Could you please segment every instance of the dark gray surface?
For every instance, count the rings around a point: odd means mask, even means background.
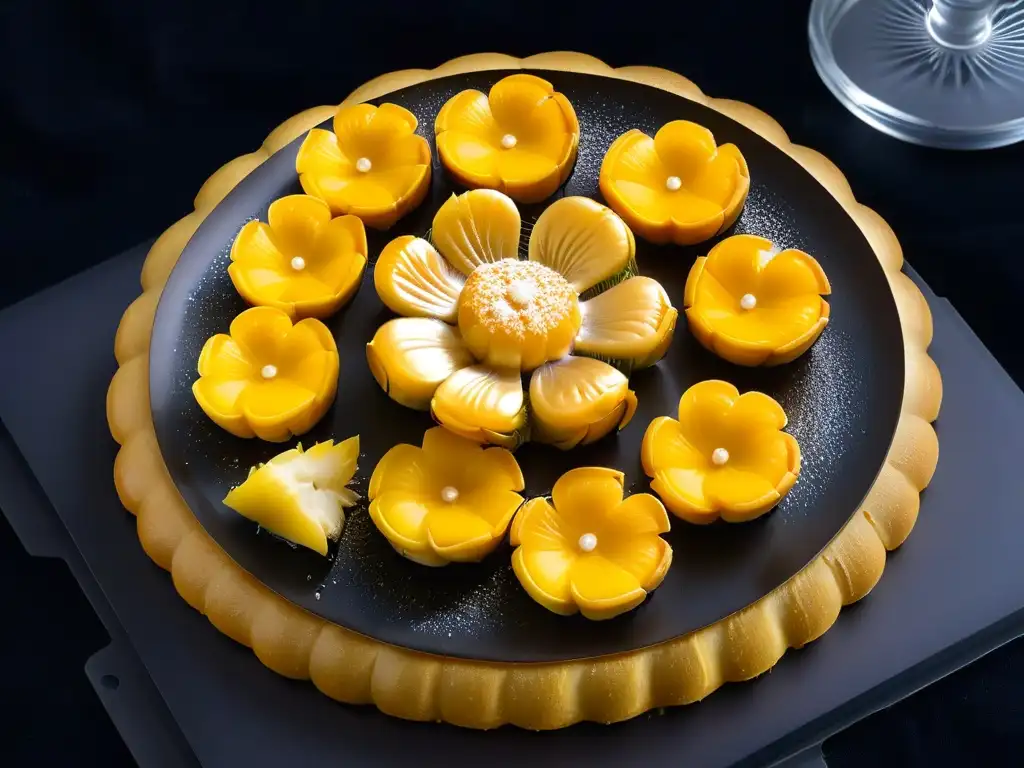
[[[932,296],[937,336],[932,351],[944,374],[946,398],[939,427],[943,451],[935,481],[924,497],[919,522],[907,545],[890,558],[883,581],[867,599],[844,611],[836,627],[809,648],[789,654],[771,673],[752,683],[728,686],[699,705],[648,715],[611,727],[585,725],[543,735],[509,729],[482,734],[440,725],[405,723],[364,708],[337,706],[307,684],[288,681],[264,669],[251,653],[220,634],[176,596],[168,576],[148,560],[137,543],[132,517],[120,508],[110,477],[114,448],[107,431],[102,400],[115,366],[110,343],[123,307],[137,294],[141,252],[110,261],[0,314],[0,341],[20,372],[0,394],[0,415],[65,525],[197,757],[205,766],[376,765],[421,759],[426,752],[456,761],[509,753],[535,765],[557,765],[579,760],[591,765],[623,765],[642,758],[647,765],[765,764],[818,742],[838,729],[956,669],[1024,630],[1024,569],[1017,551],[1024,529],[1024,475],[1017,466],[1024,451],[1024,397],[948,305]],[[34,402],[48,405],[49,430],[24,418]],[[3,483],[26,480],[4,470]],[[66,328],[76,328],[74,343],[66,343]]]
[[[365,502],[350,511],[332,562],[305,548],[288,548],[221,504],[228,489],[244,480],[249,467],[269,460],[285,446],[231,436],[203,414],[191,391],[200,352],[208,337],[225,331],[245,306],[225,270],[231,245],[242,224],[257,215],[264,219],[271,200],[298,190],[294,160],[302,139],[297,139],[246,177],[200,225],[168,280],[154,322],[150,373],[151,402],[157,438],[172,479],[198,520],[229,556],[274,591],[313,614],[383,642],[446,656],[520,662],[563,660],[625,652],[687,634],[742,609],[792,576],[826,546],[858,507],[872,485],[890,447],[902,403],[904,357],[897,310],[882,269],[862,233],[840,205],[793,159],[731,118],[675,94],[632,82],[572,73],[545,72],[556,88],[571,100],[580,122],[580,153],[563,193],[601,199],[597,174],[610,143],[634,126],[652,134],[672,119],[690,119],[708,127],[719,142],[738,145],[750,166],[751,190],[739,220],[730,232],[763,235],[780,247],[800,247],[817,256],[834,287],[830,325],[808,353],[784,367],[737,367],[703,349],[681,319],[665,360],[629,379],[640,403],[630,425],[615,436],[567,452],[534,443],[517,450],[528,496],[546,495],[562,473],[577,466],[610,466],[624,472],[630,493],[650,490],[640,459],[643,432],[654,417],[677,414],[680,394],[698,381],[723,378],[744,391],[757,389],[779,400],[788,415],[788,430],[801,445],[801,479],[775,510],[744,526],[674,524],[666,537],[674,552],[673,564],[661,586],[638,609],[608,622],[557,616],[532,601],[516,580],[507,543],[478,565],[425,570],[397,554],[365,514]],[[383,307],[374,289],[372,262],[352,303],[327,321],[338,345],[342,370],[336,402],[302,442],[360,436],[362,460],[352,486],[365,498],[370,469],[397,443],[419,444],[432,419],[389,400],[365,364],[365,346],[381,323],[395,316]],[[397,91],[385,97],[418,115],[421,133],[430,136],[436,113],[451,95],[468,88],[486,90],[509,72],[460,74]],[[657,247],[638,239],[636,257],[642,274],[657,279],[679,303],[690,266],[710,245]],[[370,261],[398,233],[426,234],[436,210],[457,188],[446,176],[434,151],[435,169],[429,199],[388,232],[368,232]],[[520,207],[527,231],[546,203]]]

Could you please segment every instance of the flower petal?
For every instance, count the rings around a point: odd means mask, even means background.
[[[713,134],[706,128],[690,121],[676,120],[666,124],[659,129],[654,138],[655,149],[666,169],[683,180],[685,186],[701,172],[706,164],[716,155],[716,144]]]
[[[193,392],[202,410],[216,420],[216,415],[229,416],[241,416],[241,410],[240,401],[242,394],[249,385],[250,381],[246,379],[236,379],[226,378],[210,375],[198,379],[193,385]]]
[[[756,293],[758,289],[758,268],[761,263],[770,260],[774,251],[772,242],[762,237],[744,234],[732,236],[721,241],[709,252],[705,266],[705,271],[715,277],[718,281],[737,301],[746,293]]]
[[[477,560],[481,554],[482,545],[491,543],[495,538],[491,525],[466,506],[458,504],[441,504],[431,509],[426,521],[428,540],[435,551],[452,560]]]
[[[254,368],[253,363],[236,341],[226,334],[217,334],[207,340],[200,354],[198,365],[198,371],[201,377],[213,376],[223,380],[249,380],[254,374]]]
[[[253,424],[272,421],[276,424],[298,415],[307,409],[311,408],[316,397],[316,392],[298,383],[282,377],[264,381],[253,381],[245,389],[240,399],[241,405],[247,419]]]
[[[672,219],[674,208],[673,204],[674,199],[663,190],[652,186],[627,180],[614,180],[612,183],[616,194],[625,205],[637,216],[656,227],[664,226]]]
[[[599,549],[600,555],[634,577],[645,591],[653,590],[661,583],[672,561],[672,549],[665,540],[656,535],[649,535],[632,538],[617,539],[607,545],[599,541]]]
[[[632,261],[636,247],[631,233],[622,220],[611,210],[588,198],[568,197],[553,202],[538,219],[529,240],[529,258],[552,268],[561,273],[580,293],[622,272]]]
[[[720,225],[723,215],[722,206],[695,193],[684,187],[672,193],[667,202],[672,211],[672,220],[678,225],[684,227],[697,227],[701,225],[705,225],[711,230],[708,236],[712,236]]]
[[[628,391],[628,379],[619,371],[606,363],[592,358],[569,356],[560,360],[545,364],[533,372],[530,384],[530,401],[532,414],[536,420],[554,430],[583,428],[603,418],[623,401]]]
[[[259,221],[250,221],[243,226],[232,244],[230,255],[232,263],[237,263],[246,268],[261,268],[283,272],[288,266],[288,260],[278,247],[269,225]]]
[[[709,502],[722,511],[724,519],[729,519],[728,512],[740,512],[761,511],[771,507],[779,500],[780,496],[774,484],[758,474],[727,465],[710,471],[705,478],[704,491]]]
[[[571,542],[576,542],[581,535],[590,531],[593,524],[603,522],[612,511],[622,503],[624,476],[622,472],[602,467],[583,467],[568,471],[557,480],[552,490],[552,502],[562,522],[560,528],[564,536]]]
[[[495,486],[475,491],[466,495],[462,506],[472,511],[474,515],[486,522],[492,532],[492,537],[499,537],[503,536],[514,516],[523,503],[523,498],[517,493],[507,490],[500,490]]]
[[[495,121],[503,132],[525,137],[541,133],[547,126],[543,124],[535,125],[534,112],[543,103],[553,97],[554,89],[550,83],[536,76],[527,74],[515,74],[503,78],[493,85],[488,96],[489,105]]]
[[[412,134],[416,127],[416,118],[407,110],[392,104],[384,104],[379,107],[367,104],[357,104],[340,107],[335,116],[333,126],[340,148],[352,161],[364,157],[370,159],[374,165],[386,165],[390,167],[416,163],[419,153],[407,155],[404,138]]]
[[[691,386],[681,397],[679,405],[679,420],[681,432],[689,443],[702,453],[709,457],[716,448],[720,447],[721,435],[728,430],[728,416],[734,402],[739,396],[738,390],[727,382],[716,380],[706,380]]]
[[[595,554],[579,556],[573,563],[570,570],[571,593],[584,616],[594,619],[606,619],[633,609],[645,599],[646,593],[635,576],[612,561]]]
[[[808,254],[795,249],[787,249],[774,256],[761,270],[757,296],[759,307],[771,308],[777,304],[783,305],[793,298],[805,298],[830,294],[830,285],[822,269],[816,260]]]
[[[637,129],[632,129],[614,142],[606,157],[609,164],[607,172],[612,178],[622,181],[630,182],[654,189],[664,189],[666,180],[671,174],[665,167],[655,148],[655,141]]]
[[[439,498],[441,483],[433,474],[433,468],[420,447],[405,444],[397,444],[387,451],[377,464],[372,472],[368,488],[368,496],[371,501],[384,494],[397,493],[408,497],[427,498]]]
[[[314,253],[318,233],[331,221],[331,212],[329,206],[323,201],[312,196],[295,194],[286,196],[273,201],[268,209],[268,220],[274,242],[287,259],[297,256],[307,258]]]
[[[667,467],[656,472],[650,486],[674,514],[690,522],[699,524],[713,521],[717,516],[713,504],[709,501],[704,492],[705,470],[696,468],[683,466],[684,467]]]
[[[496,162],[497,172],[505,186],[511,192],[522,187],[533,184],[550,177],[557,177],[559,173],[558,157],[549,157],[534,150],[517,146],[516,148],[503,151],[497,155]]]
[[[717,212],[728,206],[735,194],[740,182],[741,171],[736,158],[730,153],[716,151],[715,155],[692,177],[687,180],[686,186],[694,195],[712,204]]]
[[[382,388],[396,401],[411,408],[425,410],[439,385],[456,371],[471,364],[474,360],[463,344],[457,329],[436,320],[424,318],[399,318],[388,322],[381,326],[367,347],[367,359],[374,376]]]
[[[396,548],[403,548],[415,552],[428,549],[427,519],[432,509],[416,495],[397,490],[388,490],[372,501],[369,508],[369,515],[378,528]]]
[[[489,140],[462,130],[450,130],[438,135],[436,139],[439,154],[446,167],[450,169],[464,184],[485,187],[500,187],[500,179],[497,173],[498,150],[496,145]]]
[[[257,306],[246,310],[235,317],[230,326],[230,335],[235,340],[246,356],[256,366],[261,367],[265,363],[277,364],[282,344],[292,328],[292,321],[286,313],[277,308]]]
[[[611,358],[644,361],[662,346],[667,347],[667,339],[673,332],[678,314],[663,287],[656,281],[648,277],[636,276],[622,282],[581,305],[583,323],[574,347],[577,352]]]
[[[455,131],[477,137],[492,147],[500,139],[501,135],[493,116],[487,95],[477,90],[465,90],[455,95],[444,105],[435,122],[435,135],[448,131]]]
[[[576,612],[570,584],[569,574],[575,557],[563,549],[536,550],[528,547],[521,547],[513,553],[512,563],[514,571],[519,581],[531,598],[552,612],[562,615],[569,615]]]
[[[778,347],[800,337],[816,325],[823,314],[823,303],[819,296],[813,295],[797,297],[777,302],[772,306],[722,315],[715,319],[714,331],[721,336],[755,345],[766,347]]]
[[[535,551],[563,551],[575,544],[576,538],[571,541],[563,534],[563,518],[545,498],[537,497],[526,502],[515,516],[510,534],[510,541],[513,546],[522,546]]]
[[[511,199],[499,192],[487,189],[474,189],[457,196],[453,195],[441,206],[433,220],[431,238],[447,261],[463,274],[468,275],[481,264],[499,261],[506,258],[517,259],[521,226],[520,214]]]
[[[453,323],[457,320],[458,300],[465,280],[463,276],[451,268],[428,241],[410,236],[403,236],[393,240],[385,246],[378,259],[374,271],[374,283],[381,300],[393,311],[401,315],[430,317]]]
[[[519,371],[496,370],[483,366],[470,366],[457,371],[450,376],[436,389],[431,404],[431,409],[436,419],[443,425],[472,439],[483,441],[480,432],[491,432],[501,435],[513,434],[524,425],[524,395]]]
[[[454,485],[461,494],[472,494],[477,492],[521,491],[524,486],[524,480],[518,464],[510,452],[500,447],[484,448],[480,444],[440,427],[433,427],[424,434],[423,449],[427,461],[433,468],[434,475],[443,480],[443,484]]]
[[[670,523],[664,506],[656,497],[645,493],[638,493],[628,497],[617,507],[610,511],[606,523],[607,527],[614,533],[613,541],[624,541],[634,538],[667,533],[670,529]]]
[[[324,175],[336,175],[347,176],[355,173],[354,160],[350,160],[342,151],[336,134],[330,131],[314,127],[308,133],[301,145],[296,157],[296,171],[301,175],[310,174],[315,176]]]
[[[280,354],[274,362],[278,369],[278,378],[284,378],[301,385],[318,394],[324,392],[333,384],[337,374],[337,348],[332,336],[323,324],[312,320],[303,320],[296,324],[289,333],[285,344],[281,346]]]

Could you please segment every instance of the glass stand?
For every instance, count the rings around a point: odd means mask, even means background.
[[[1024,139],[1024,0],[813,0],[809,21],[810,50],[815,67],[827,86],[852,113],[879,130],[906,141],[930,146],[959,149],[980,149],[1006,145]]]

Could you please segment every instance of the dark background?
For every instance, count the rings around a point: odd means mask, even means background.
[[[448,0],[444,2],[265,0],[221,2],[217,0],[0,0],[0,307],[28,295],[155,235],[188,211],[201,184],[223,162],[255,148],[280,121],[309,106],[337,102],[358,85],[381,73],[411,67],[432,68],[457,55],[493,50],[520,56],[552,50],[585,51],[615,66],[641,64],[664,67],[693,79],[706,93],[750,102],[779,120],[794,141],[820,150],[845,172],[859,200],[879,211],[897,231],[907,258],[937,292],[949,299],[1019,383],[1024,375],[1019,315],[1024,273],[1019,244],[1024,237],[1019,181],[1024,175],[1024,146],[977,153],[956,153],[911,147],[874,132],[844,111],[823,86],[810,65],[806,34],[807,3],[802,0],[685,2],[662,5],[594,1],[579,7],[554,3]],[[30,559],[0,517],[0,656],[7,709],[0,721],[0,762],[14,766],[123,765],[132,762],[81,671],[85,659],[107,641],[103,630],[63,564]],[[1017,755],[1019,723],[1024,722],[1024,648],[1018,641],[833,739],[825,747],[831,765],[861,765],[882,760],[910,766],[980,764]]]

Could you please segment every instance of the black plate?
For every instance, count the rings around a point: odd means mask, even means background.
[[[626,431],[567,453],[530,443],[517,452],[530,495],[546,494],[560,474],[575,466],[606,465],[625,471],[629,492],[649,491],[639,460],[639,445],[648,422],[657,415],[674,415],[680,393],[697,381],[716,377],[771,394],[783,404],[803,452],[803,470],[796,486],[777,509],[751,524],[698,527],[677,521],[668,537],[675,551],[674,563],[661,587],[638,610],[604,623],[555,616],[531,601],[515,580],[506,544],[480,564],[430,569],[398,557],[369,519],[364,505],[350,510],[342,537],[329,559],[285,545],[220,504],[228,489],[243,480],[249,467],[291,446],[234,438],[208,420],[190,395],[199,353],[207,337],[227,330],[231,319],[245,307],[226,274],[230,242],[246,220],[264,216],[272,199],[299,191],[293,162],[301,139],[277,153],[247,178],[207,217],[184,251],[162,294],[151,343],[151,397],[156,433],[171,476],[202,525],[235,561],[283,597],[340,625],[388,643],[449,656],[507,661],[565,660],[632,650],[688,633],[745,607],[796,573],[828,543],[861,503],[884,461],[899,417],[904,381],[904,358],[899,317],[885,277],[866,239],[836,201],[793,160],[743,126],[703,106],[655,88],[597,76],[554,72],[543,74],[574,103],[581,125],[579,160],[563,194],[601,198],[596,184],[600,163],[612,139],[633,127],[652,133],[668,120],[689,119],[710,127],[719,142],[736,142],[749,162],[753,186],[735,230],[770,237],[778,246],[803,248],[820,260],[833,286],[831,323],[811,351],[792,364],[770,369],[746,369],[730,365],[702,349],[690,335],[682,318],[668,356],[656,367],[632,376],[640,407]],[[389,448],[400,442],[418,444],[431,419],[390,401],[368,371],[363,348],[379,325],[391,317],[374,292],[371,266],[354,301],[328,322],[338,342],[342,368],[337,402],[304,442],[361,435],[363,453],[355,487],[364,495],[371,469]],[[430,138],[435,115],[447,98],[469,86],[485,91],[507,71],[457,75],[397,91],[385,99],[409,108],[420,120],[419,132]],[[678,307],[689,266],[714,243],[691,248],[655,247],[637,240],[640,271],[661,281]],[[370,232],[371,264],[387,240],[402,234],[424,234],[438,206],[456,189],[440,168],[435,153],[435,175],[431,198],[387,233]],[[523,208],[524,219],[536,218],[544,205]]]

